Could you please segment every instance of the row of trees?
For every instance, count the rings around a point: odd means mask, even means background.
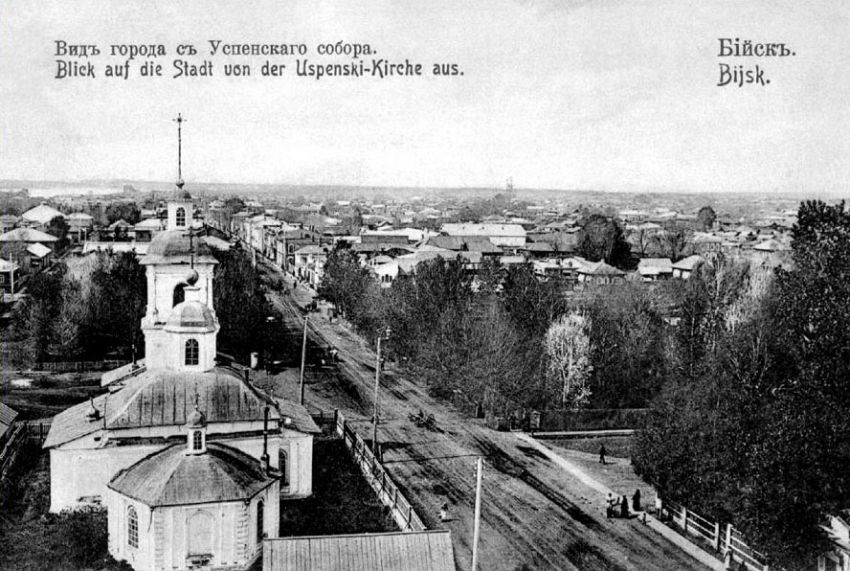
[[[579,297],[570,297],[556,281],[540,282],[529,264],[502,268],[495,262],[485,261],[474,279],[460,261],[438,258],[418,265],[414,276],[398,278],[390,288],[382,288],[351,249],[339,246],[329,254],[319,295],[333,304],[370,341],[390,327],[391,337],[384,345],[389,356],[408,363],[437,395],[449,396],[456,389],[490,410],[501,413],[521,408],[568,408],[586,406],[605,408],[645,406],[660,388],[666,368],[664,339],[669,335],[662,314],[667,291],[649,290],[643,283],[629,283],[588,290]]]
[[[26,360],[32,361],[90,359],[95,360],[110,357],[130,358],[134,349],[137,357],[144,355],[144,340],[140,326],[147,302],[147,285],[145,270],[133,252],[110,254],[101,252],[94,255],[90,271],[73,275],[62,262],[47,271],[35,274],[29,284],[27,297],[18,309],[13,326],[13,337],[23,342]],[[219,262],[215,276],[214,302],[221,327],[218,338],[219,348],[246,363],[250,354],[274,343],[274,339],[267,339],[268,331],[262,326],[273,311],[263,292],[259,275],[244,250],[216,253]]]
[[[657,487],[663,495],[724,521],[733,522],[757,548],[772,556],[778,566],[792,569],[807,568],[828,544],[818,526],[826,516],[850,507],[850,393],[847,386],[850,370],[850,217],[843,203],[832,207],[818,201],[802,204],[793,233],[794,269],[780,269],[775,274],[755,273],[742,265],[703,266],[682,292],[682,322],[676,333],[664,390],[654,404],[649,426],[639,434],[633,450],[634,468]]]
[[[109,356],[129,356],[134,346],[141,352],[142,340],[139,324],[146,304],[146,282],[144,270],[133,253],[108,254],[99,252],[94,260],[92,269],[87,276],[78,278],[67,271],[67,266],[61,263],[46,271],[35,274],[29,282],[28,296],[18,309],[14,325],[16,337],[25,341],[26,353],[29,360],[40,361],[52,359],[71,360],[80,358],[99,359]]]

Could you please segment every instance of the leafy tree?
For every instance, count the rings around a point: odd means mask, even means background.
[[[266,343],[265,334],[265,325],[267,317],[272,316],[272,308],[263,291],[259,273],[252,263],[251,256],[241,249],[220,252],[216,251],[215,255],[219,263],[215,271],[214,305],[220,325],[220,329],[217,340],[222,351],[232,354],[243,362],[247,362],[252,352],[264,352]]]
[[[62,303],[62,289],[63,277],[67,270],[65,264],[59,264],[50,270],[37,273],[33,275],[28,285],[29,296],[17,316],[16,329],[27,333],[29,357],[35,361],[45,361],[49,356],[50,345],[53,338],[54,325],[59,315]]]
[[[57,250],[62,250],[68,246],[69,242],[67,235],[69,231],[69,227],[67,222],[63,216],[56,216],[50,220],[46,227],[46,232],[58,238],[56,245]]]
[[[607,263],[619,268],[626,269],[632,265],[630,247],[624,237],[622,229],[616,220],[600,214],[592,214],[585,221],[579,233],[577,251],[579,255],[591,261],[598,261],[603,260]]]
[[[697,229],[704,232],[712,229],[717,217],[715,212],[711,206],[704,206],[698,211],[697,218]]]
[[[108,225],[122,219],[132,225],[138,223],[141,219],[141,211],[138,205],[134,202],[113,202],[107,206],[105,213]]]
[[[653,249],[660,257],[667,257],[671,259],[675,262],[691,253],[691,246],[693,234],[692,230],[676,222],[671,222],[665,224],[662,230],[653,234]]]
[[[589,383],[592,367],[590,362],[591,348],[588,332],[588,324],[585,316],[576,311],[562,316],[550,326],[544,339],[545,349],[548,365],[547,371],[550,379],[555,381],[557,390],[553,393],[560,396],[561,408],[579,408],[588,402],[590,395]]]
[[[145,309],[147,284],[145,272],[134,252],[125,252],[117,254],[98,253],[95,266],[90,276],[90,285],[87,303],[88,310],[85,315],[80,338],[86,353],[92,357],[102,357],[112,352],[117,352],[129,358],[133,345],[139,355],[143,346],[143,339],[140,324]]]

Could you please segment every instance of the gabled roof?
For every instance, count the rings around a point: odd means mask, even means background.
[[[108,229],[113,230],[120,228],[128,228],[134,226],[122,219],[120,219],[108,225]]]
[[[37,258],[42,258],[46,256],[52,252],[50,248],[40,243],[35,243],[27,246],[27,252],[36,257]]]
[[[226,502],[248,500],[275,482],[274,476],[265,473],[260,462],[241,451],[219,443],[208,442],[206,452],[198,454],[186,454],[186,443],[178,443],[145,457],[131,466],[118,472],[107,485],[110,489],[141,502],[151,507],[188,505],[217,502]]]
[[[324,255],[328,254],[327,248],[322,246],[314,245],[307,245],[295,251],[294,254],[307,255]]]
[[[446,223],[441,228],[441,232],[451,236],[516,237],[526,237],[526,231],[520,224],[484,224],[462,223]]]
[[[2,437],[18,416],[18,412],[1,402],[0,403],[0,437]]]
[[[265,405],[275,403],[251,386],[230,370],[222,368],[204,372],[191,372],[166,369],[147,370],[126,380],[120,390],[96,397],[93,404],[102,417],[98,422],[89,422],[88,413],[92,406],[88,403],[82,403],[66,410],[56,416],[43,446],[49,448],[63,444],[104,428],[110,429],[141,428],[159,426],[183,426],[189,413],[193,411],[196,403],[205,414],[209,423],[249,421],[263,421]],[[280,418],[277,409],[272,406],[270,419]]]
[[[589,275],[618,276],[622,276],[626,273],[602,261],[598,262],[588,264],[583,267],[577,269],[578,273]]]
[[[502,254],[502,249],[491,242],[487,236],[451,236],[439,235],[428,237],[424,244],[443,249],[457,251],[465,250],[491,254]]]
[[[672,265],[673,268],[681,270],[692,271],[698,264],[703,262],[705,259],[698,255],[691,255],[679,261]]]
[[[56,209],[46,204],[41,204],[23,213],[22,219],[44,225],[48,224],[52,219],[58,216],[65,218],[64,214]]]
[[[146,254],[141,261],[141,265],[146,265],[162,263],[167,264],[189,263],[192,256],[192,250],[194,250],[194,263],[217,264],[208,245],[198,236],[193,236],[191,247],[188,233],[181,230],[172,230],[158,233],[148,245]]]
[[[0,242],[26,242],[30,243],[37,242],[54,242],[58,241],[58,238],[49,234],[33,228],[16,228],[1,235],[0,236]]]
[[[450,532],[446,530],[431,530],[418,532],[405,532],[278,538],[266,540],[263,547],[264,571],[305,571],[317,569],[340,571],[452,571],[456,570]]]
[[[18,264],[9,261],[2,258],[0,258],[0,272],[8,272],[19,269]]]
[[[648,275],[671,274],[673,269],[672,261],[668,258],[645,258],[640,260],[637,270],[642,275]]]
[[[157,218],[148,218],[141,221],[134,225],[135,230],[163,230],[164,226],[163,221]]]

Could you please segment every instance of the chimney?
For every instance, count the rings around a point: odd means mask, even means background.
[[[270,471],[270,458],[268,452],[268,423],[270,410],[268,404],[264,410],[263,444],[263,452],[260,460],[267,475]]]

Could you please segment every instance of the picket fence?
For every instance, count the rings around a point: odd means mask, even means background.
[[[361,436],[350,427],[341,413],[337,412],[336,417],[336,433],[343,438],[346,447],[359,467],[365,478],[383,504],[389,508],[394,519],[402,531],[425,531],[427,527],[387,472],[383,465],[375,457]]]
[[[761,571],[770,571],[765,555],[755,550],[745,543],[740,531],[736,529],[730,524],[723,524],[711,520],[696,513],[677,503],[665,500],[662,504],[665,512],[671,517],[674,524],[681,529],[684,535],[695,538],[705,546],[709,547],[723,560],[730,558],[737,565],[743,562],[748,570]]]

